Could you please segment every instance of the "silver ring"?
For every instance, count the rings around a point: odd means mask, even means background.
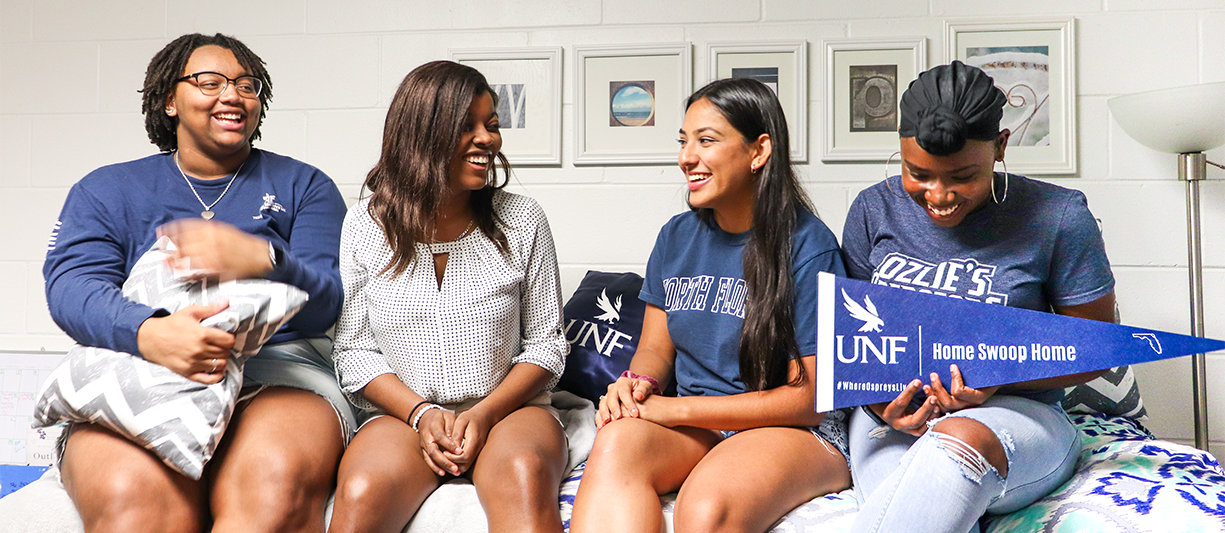
[[[602,403],[606,396],[605,395],[601,395],[600,397],[599,395],[599,401]]]
[[[207,373],[211,374],[215,374],[217,371],[218,361],[215,357],[212,360],[212,369]]]

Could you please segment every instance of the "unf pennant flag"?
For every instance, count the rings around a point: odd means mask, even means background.
[[[952,382],[949,366],[956,363],[969,387],[980,388],[1090,371],[1225,349],[1223,341],[1164,332],[903,290],[823,273],[818,275],[816,411],[823,412],[838,408],[891,401],[916,377],[926,382],[933,371],[946,386]]]

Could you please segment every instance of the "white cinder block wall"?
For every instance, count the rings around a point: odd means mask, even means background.
[[[0,0],[0,280],[0,350],[65,350],[71,343],[50,320],[43,295],[41,268],[47,238],[69,186],[93,168],[150,154],[137,94],[148,59],[170,39],[187,32],[222,32],[240,37],[267,61],[277,91],[259,146],[312,163],[331,175],[351,203],[377,157],[385,108],[400,79],[417,64],[448,57],[448,48],[564,46],[563,165],[559,168],[520,168],[513,189],[538,198],[551,219],[568,295],[587,269],[642,271],[659,225],[685,207],[681,174],[670,165],[597,168],[573,167],[573,45],[688,41],[694,44],[695,74],[702,75],[707,41],[805,39],[809,41],[809,152],[814,162],[800,167],[822,217],[839,235],[849,200],[883,175],[880,164],[820,164],[822,134],[823,38],[926,35],[930,66],[942,62],[944,19],[972,17],[1076,16],[1078,36],[1079,175],[1047,178],[1087,192],[1093,212],[1102,219],[1108,251],[1118,280],[1117,293],[1125,323],[1180,332],[1189,331],[1183,187],[1175,178],[1176,156],[1154,153],[1131,140],[1111,118],[1105,101],[1115,95],[1200,82],[1225,81],[1225,3],[1221,0],[1037,0],[1022,2],[984,2],[976,0],[702,0],[595,0],[339,1],[321,0],[203,1],[177,0]],[[1140,370],[1144,395],[1153,418],[1147,425],[1162,437],[1186,443],[1192,436],[1188,359],[1144,365]],[[1225,172],[1211,168],[1203,191],[1207,332],[1225,338]],[[1225,355],[1213,354],[1209,361],[1211,435],[1218,458],[1225,448]],[[1225,150],[1217,150],[1209,158],[1225,162]]]

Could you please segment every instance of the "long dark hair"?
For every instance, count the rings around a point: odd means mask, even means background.
[[[901,138],[914,137],[920,148],[933,155],[944,156],[960,151],[968,139],[992,141],[999,135],[1003,109],[1007,99],[1002,90],[995,86],[993,79],[981,69],[955,60],[951,64],[938,66],[919,74],[901,97],[899,132]]]
[[[749,143],[768,133],[772,146],[771,155],[758,174],[752,218],[752,234],[744,249],[742,260],[747,289],[746,306],[739,347],[740,376],[747,390],[756,391],[777,387],[785,384],[800,385],[808,379],[803,367],[794,380],[788,380],[790,360],[801,355],[795,339],[794,280],[792,269],[792,235],[799,215],[804,211],[816,213],[801,186],[790,160],[788,130],[783,110],[775,94],[764,84],[752,79],[723,79],[708,84],[689,97],[685,109],[706,98]],[[691,207],[701,220],[711,225],[715,224],[713,210]]]
[[[449,189],[451,164],[456,156],[467,123],[469,108],[475,98],[484,93],[490,94],[497,107],[497,96],[481,73],[470,67],[447,61],[434,61],[415,68],[402,81],[392,101],[386,118],[380,160],[368,174],[364,185],[371,193],[368,212],[384,232],[392,252],[392,258],[379,274],[391,271],[395,277],[405,272],[415,259],[415,242],[429,242],[432,235],[428,232]],[[501,152],[495,155],[503,169],[503,180],[499,184],[496,165],[490,169],[491,176],[484,188],[471,193],[470,204],[476,226],[505,254],[509,245],[493,210],[492,199],[495,191],[506,186],[511,167]]]
[[[264,85],[259,95],[261,103],[261,112],[257,118],[257,125],[249,141],[252,142],[261,138],[260,126],[272,98],[272,81],[263,60],[239,40],[219,33],[211,36],[196,33],[180,36],[169,43],[154,56],[148,65],[142,90],[142,112],[145,117],[146,132],[151,142],[165,153],[177,149],[177,118],[168,116],[165,112],[167,99],[174,90],[192,53],[203,46],[214,45],[230,50],[243,68],[251,75],[261,79]]]

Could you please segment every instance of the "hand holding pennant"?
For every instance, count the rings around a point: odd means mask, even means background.
[[[822,412],[845,407],[891,401],[915,378],[924,380],[934,371],[943,383],[953,383],[949,365],[958,365],[967,387],[984,388],[1225,349],[1224,341],[1138,328],[899,289],[822,273],[818,277],[816,410]]]

